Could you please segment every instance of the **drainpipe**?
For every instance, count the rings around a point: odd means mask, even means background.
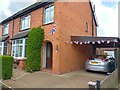
[[[13,39],[14,31],[14,19],[11,20],[13,20],[12,23],[12,37]],[[11,49],[10,54],[11,56],[12,48],[12,42],[10,43],[11,45],[10,44]]]
[[[94,18],[95,6],[94,7],[92,10],[92,36],[94,36]]]
[[[95,6],[93,6],[92,9],[92,36],[94,36],[94,18]],[[95,47],[96,49],[95,45],[92,44],[91,46],[92,50],[92,56],[95,55],[95,49],[96,51]]]
[[[12,38],[14,34],[14,20],[13,18],[12,30]]]

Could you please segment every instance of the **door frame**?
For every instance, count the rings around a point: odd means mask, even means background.
[[[50,41],[46,41],[44,44],[43,48],[42,52],[43,50],[43,56],[42,54],[43,57],[42,62],[42,66],[43,70],[45,68],[47,68],[47,64],[46,53],[47,49],[46,51],[47,47],[47,43],[51,43],[51,51],[52,49],[51,54],[52,60],[51,58],[52,62],[51,60],[52,64],[51,67],[52,65],[52,67],[47,69],[52,69],[53,66],[53,46],[51,42]]]

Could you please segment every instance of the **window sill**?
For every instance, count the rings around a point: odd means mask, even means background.
[[[4,34],[1,36],[7,36],[9,34]]]
[[[47,23],[43,23],[43,26],[50,25],[50,24],[54,24],[56,22],[52,21],[54,22]]]
[[[30,30],[30,28],[25,28],[27,29],[20,29],[20,32],[28,30]]]
[[[21,60],[26,60],[26,57],[14,57],[14,59]]]

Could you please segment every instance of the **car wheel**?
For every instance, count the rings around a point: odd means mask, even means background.
[[[112,71],[112,64],[110,63],[108,63],[108,72],[106,73],[112,73],[113,69]]]
[[[109,62],[107,67],[108,69],[107,73],[110,73],[110,63]]]

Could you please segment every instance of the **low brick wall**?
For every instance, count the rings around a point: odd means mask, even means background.
[[[21,58],[19,59],[14,59],[19,63],[14,63],[16,64],[18,69],[24,70],[25,68],[26,58]]]
[[[105,78],[106,79],[102,81],[100,85],[100,88],[116,88],[118,84],[118,69],[116,69],[112,74]]]
[[[19,63],[18,68],[22,70],[26,69],[25,68],[25,66],[26,60],[19,60]]]

